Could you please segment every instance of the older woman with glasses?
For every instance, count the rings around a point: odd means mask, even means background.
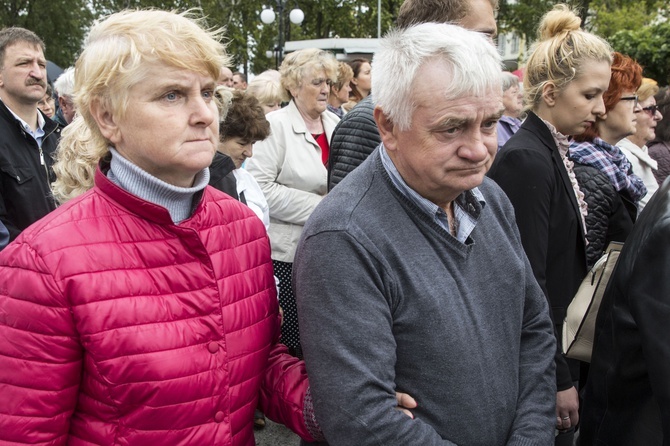
[[[638,206],[639,212],[643,209],[658,188],[658,184],[654,172],[658,167],[657,163],[648,153],[647,143],[654,139],[657,124],[663,117],[658,109],[654,95],[659,92],[659,88],[656,81],[645,77],[637,92],[640,108],[636,113],[636,132],[620,141],[618,145],[631,163],[634,173],[642,179],[647,190],[647,194],[640,199]]]
[[[247,169],[256,178],[268,202],[270,214],[269,234],[275,275],[279,278],[280,304],[284,312],[284,323],[282,327],[282,341],[295,356],[302,357],[296,305],[292,287],[291,271],[295,252],[304,224],[327,191],[327,168],[330,140],[339,118],[327,110],[330,87],[337,79],[338,64],[331,53],[318,49],[304,49],[289,54],[280,67],[281,85],[292,98],[287,106],[267,115],[271,130],[270,137],[253,145],[254,157],[249,159]]]
[[[670,174],[670,87],[662,87],[655,96],[657,104],[658,111],[664,118],[659,121],[655,129],[655,139],[648,144],[649,154],[653,159],[657,161],[658,168],[654,173],[659,187]]]

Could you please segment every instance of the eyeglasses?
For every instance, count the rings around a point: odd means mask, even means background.
[[[642,110],[649,114],[652,117],[654,117],[656,113],[659,109],[659,107],[657,104],[646,107],[643,107]]]
[[[638,95],[632,95],[634,96],[621,97],[620,100],[623,101],[634,101],[634,103],[633,107],[635,108],[638,104]]]

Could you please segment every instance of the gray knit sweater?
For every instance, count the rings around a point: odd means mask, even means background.
[[[555,414],[554,337],[547,304],[525,256],[514,220],[513,208],[501,190],[488,177],[480,188],[487,202],[480,212],[477,226],[465,244],[459,242],[394,189],[376,151],[323,200],[305,226],[293,268],[301,335],[316,415],[331,446],[344,445],[553,445]],[[410,393],[418,402],[414,421],[395,409],[394,390]]]

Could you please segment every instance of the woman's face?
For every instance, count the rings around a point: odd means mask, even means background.
[[[611,144],[615,144],[624,138],[635,133],[638,114],[635,112],[641,110],[637,102],[637,97],[634,91],[629,90],[623,92],[621,98],[598,122],[598,126],[599,132],[604,139]]]
[[[245,160],[253,155],[253,141],[246,141],[239,137],[234,137],[225,140],[219,144],[218,150],[231,158],[238,170],[241,167]]]
[[[203,74],[162,64],[154,64],[149,66],[143,80],[129,89],[127,110],[123,118],[103,109],[101,114],[93,112],[101,131],[120,154],[150,174],[172,185],[183,187],[191,187],[196,174],[211,164],[218,144],[218,108],[213,98],[217,80]]]
[[[315,119],[321,115],[326,109],[331,82],[323,69],[317,69],[315,70],[307,71],[308,74],[304,76],[299,86],[292,89],[291,93],[294,99],[296,105],[301,112]]]
[[[637,119],[637,128],[635,134],[635,139],[640,141],[644,145],[655,138],[655,130],[658,122],[662,120],[663,116],[660,111],[656,107],[656,101],[653,95],[645,100],[640,102],[640,111],[636,113]]]
[[[338,91],[335,86],[331,87],[331,98],[334,99],[332,102],[336,102],[338,107],[348,102],[349,98],[349,93],[351,92],[351,88],[350,83],[351,79],[345,79],[341,87]]]
[[[55,102],[53,97],[49,94],[45,94],[45,96],[38,102],[37,106],[47,117],[52,118],[55,113]]]
[[[505,115],[517,118],[522,110],[522,98],[518,84],[510,88],[503,93],[503,105],[505,109],[504,112]]]
[[[357,77],[352,78],[352,83],[356,86],[360,93],[365,97],[370,94],[371,90],[371,64],[367,62],[361,64],[360,70]]]
[[[277,110],[281,108],[281,106],[279,102],[273,102],[275,103],[261,104],[261,106],[263,110],[266,115],[271,112]]]
[[[543,117],[553,124],[559,132],[565,135],[578,135],[582,133],[588,128],[594,126],[597,118],[605,114],[603,95],[609,85],[611,74],[610,64],[604,61],[585,61],[582,73],[568,84],[560,91],[551,93],[546,88],[541,101],[544,101],[546,113]]]

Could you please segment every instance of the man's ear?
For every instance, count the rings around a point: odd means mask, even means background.
[[[91,103],[90,110],[93,118],[96,122],[103,136],[113,144],[115,145],[120,141],[121,135],[119,127],[115,117],[108,108],[109,108],[107,104],[103,103],[99,100],[95,100]]]
[[[547,106],[552,107],[556,104],[556,100],[559,92],[556,86],[553,82],[547,82],[542,89],[542,98]]]
[[[376,106],[373,113],[373,116],[376,123],[382,140],[386,149],[392,151],[396,149],[397,145],[396,126],[392,121],[383,111],[379,106]]]

